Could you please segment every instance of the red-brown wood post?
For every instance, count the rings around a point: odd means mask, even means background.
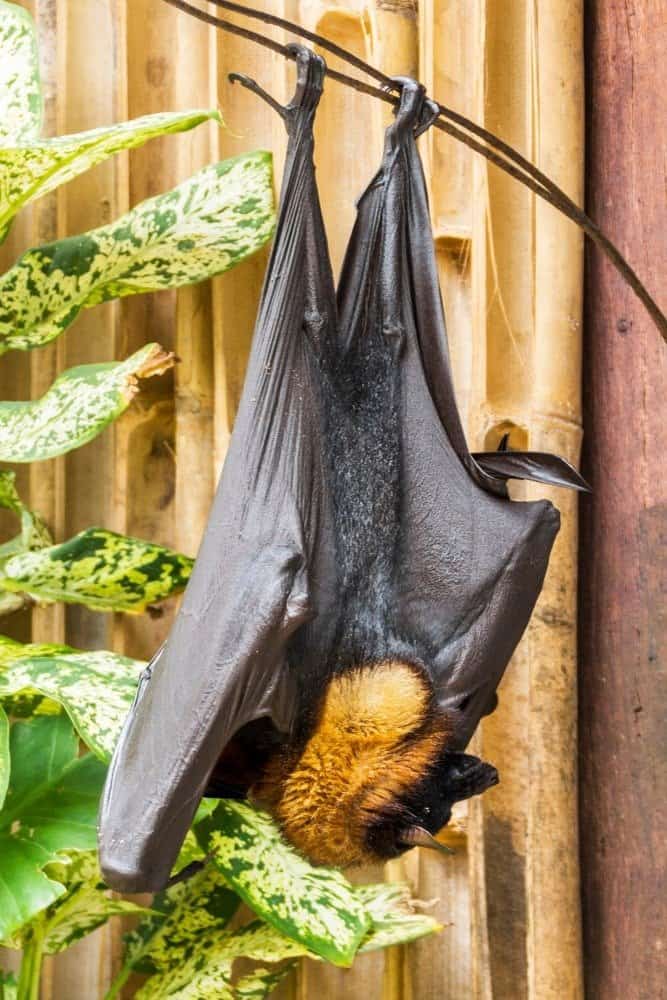
[[[595,492],[582,503],[581,540],[580,729],[580,805],[586,989],[589,1000],[656,1000],[667,995],[667,714],[666,653],[667,426],[665,344],[630,290],[595,250],[588,250],[584,380],[584,470]],[[664,152],[667,145],[664,68],[667,55],[664,0],[589,0],[587,30],[588,107],[588,211],[626,254],[664,307],[664,279],[667,262],[667,209],[664,196]]]

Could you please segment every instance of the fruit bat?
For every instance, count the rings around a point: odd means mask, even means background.
[[[153,891],[164,887],[202,795],[249,796],[270,810],[290,842],[314,863],[342,865],[395,857],[413,845],[426,842],[448,821],[453,803],[482,791],[497,781],[495,768],[463,752],[482,716],[494,708],[497,687],[540,592],[560,516],[549,501],[511,502],[505,480],[522,477],[583,490],[585,484],[571,466],[555,456],[507,451],[470,454],[455,402],[424,177],[415,140],[437,115],[419,83],[403,77],[400,104],[386,133],[381,166],[361,196],[337,291],[334,285],[313,166],[313,124],[326,70],[321,57],[296,45],[297,83],[293,100],[283,108],[251,80],[235,77],[269,102],[285,121],[288,143],[276,233],[264,285],[242,398],[222,475],[195,567],[170,636],[145,671],[110,767],[100,814],[100,861],[108,885],[120,891]]]

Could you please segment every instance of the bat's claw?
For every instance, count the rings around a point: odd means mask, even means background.
[[[287,110],[253,79],[243,74],[233,72],[228,74],[228,79],[231,84],[238,83],[261,98],[275,111],[284,118]]]
[[[326,72],[326,65],[322,57],[304,46],[295,43],[286,46],[287,53],[294,58],[297,68],[297,80],[294,95],[287,105],[282,105],[253,79],[243,74],[234,72],[227,75],[230,83],[238,83],[258,96],[284,119],[288,118],[289,112],[297,108],[315,108],[319,101],[323,87],[323,82]]]

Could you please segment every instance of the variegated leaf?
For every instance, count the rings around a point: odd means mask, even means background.
[[[338,965],[349,966],[371,923],[371,918],[351,885],[339,871],[311,865],[284,841],[277,827],[268,815],[240,802],[222,801],[212,816],[198,825],[197,831],[206,850],[213,852],[214,861],[230,885],[258,915],[304,947]]]
[[[240,905],[240,899],[227,885],[215,866],[210,865],[191,878],[170,888],[156,897],[153,908],[155,912],[143,919],[137,927],[126,936],[126,967],[147,974],[166,972],[176,966],[181,966],[193,956],[202,956],[202,941],[220,937]]]
[[[91,753],[79,758],[77,737],[66,715],[42,717],[15,723],[11,726],[10,743],[12,764],[10,782],[4,807],[0,813],[0,942],[13,947],[22,928],[66,891],[64,885],[44,873],[45,866],[61,860],[68,850],[94,850],[96,846],[96,824],[99,798],[106,772],[105,766]]]
[[[45,875],[65,886],[66,892],[24,928],[21,937],[37,929],[42,939],[45,953],[54,954],[64,950],[106,922],[111,916],[123,914],[151,914],[151,909],[132,902],[112,897],[101,876],[98,865],[96,851],[72,852],[62,861],[45,866]]]
[[[124,361],[79,366],[68,370],[59,376],[42,398],[33,402],[0,402],[0,461],[25,463],[55,457],[81,446],[94,438],[126,409],[138,391],[137,380],[161,374],[173,365],[173,355],[165,353],[158,344],[147,344]]]
[[[271,153],[261,151],[242,155],[208,166],[171,191],[145,201],[117,221],[93,231],[28,251],[0,280],[0,350],[34,348],[59,336],[83,309],[113,298],[190,284],[226,271],[261,247],[271,236],[274,224]]]
[[[294,963],[287,963],[277,970],[256,969],[253,973],[240,978],[234,987],[234,994],[235,1000],[263,1000],[271,995],[276,988],[292,968]]]
[[[442,930],[442,926],[433,918],[416,910],[409,886],[398,883],[383,883],[382,884],[356,886],[357,895],[371,917],[372,927],[359,948],[359,954],[399,944],[404,944],[435,932]]]
[[[15,484],[16,474],[12,471],[5,470],[0,472],[0,507],[10,510],[19,516],[21,521],[21,531],[19,535],[0,546],[0,566],[11,556],[22,552],[36,550],[52,544],[52,538],[47,525],[39,514],[30,510],[24,505],[19,496]]]
[[[94,610],[111,611],[142,612],[145,608],[184,590],[195,560],[160,545],[98,528],[89,528],[65,542],[51,547],[13,557],[6,562],[0,582],[0,586],[8,590],[26,592],[41,600],[84,604]]]
[[[195,109],[181,112],[168,112],[155,114],[80,133],[45,139],[37,139],[38,128],[33,134],[29,131],[22,135],[0,135],[0,237],[5,234],[15,214],[24,206],[122,150],[135,148],[155,137],[189,130],[210,119],[223,123],[218,111]],[[0,65],[0,86],[2,82],[4,62],[4,52]]]
[[[258,977],[267,970],[258,970],[251,976],[246,977],[245,992],[239,994],[232,981],[233,962],[239,958],[253,959],[262,962],[278,962],[303,956],[307,952],[303,946],[287,938],[274,928],[258,920],[236,931],[204,933],[200,936],[193,951],[182,962],[170,961],[165,969],[150,977],[135,995],[136,1000],[209,1000],[214,997],[218,1000],[237,1000],[241,997],[255,997],[264,995],[257,992]],[[288,969],[274,971],[270,974],[273,981],[268,983],[270,989]]]
[[[80,652],[66,647],[31,644],[23,645],[0,635],[0,701],[18,694],[40,693],[64,708],[82,741],[100,758],[108,761],[116,744],[123,722],[132,704],[143,663],[105,650]]]
[[[30,140],[39,134],[42,120],[42,102],[36,34],[33,20],[25,9],[16,4],[0,0],[0,115],[0,143],[4,144]],[[0,174],[0,192],[5,188]],[[4,225],[0,214],[0,232]]]

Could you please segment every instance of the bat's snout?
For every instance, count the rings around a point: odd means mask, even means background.
[[[461,801],[482,793],[499,782],[499,776],[496,768],[474,756],[466,754],[452,753],[446,755],[446,763],[444,771],[441,775],[441,779],[452,802]]]

